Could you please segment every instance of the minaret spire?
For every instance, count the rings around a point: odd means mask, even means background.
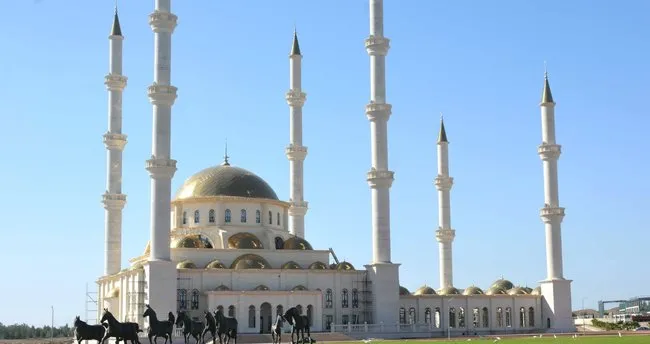
[[[548,79],[548,74],[546,66],[546,62],[543,64],[545,65],[544,80],[544,87],[543,89],[541,102],[544,103],[554,103],[553,99],[550,86]]]
[[[122,36],[121,26],[120,25],[117,6],[117,1],[116,1],[114,13],[114,19],[111,31],[111,35],[114,36]]]
[[[227,140],[226,138],[225,144],[224,161],[222,164],[224,166],[230,166],[228,152],[228,147]]]
[[[301,67],[302,57],[300,52],[296,30],[294,29],[293,43],[290,57],[290,88],[285,97],[290,109],[290,144],[286,147],[285,152],[290,164],[290,207],[288,211],[289,219],[289,230],[293,235],[304,238],[305,224],[304,218],[308,210],[308,203],[304,199],[303,173],[304,163],[307,153],[307,147],[303,146],[302,123],[302,109],[306,99],[306,94],[302,91],[301,80]]]
[[[449,176],[449,171],[448,142],[444,125],[444,121],[441,114],[440,131],[437,145],[438,161],[438,174],[435,179],[434,184],[438,191],[439,225],[436,231],[436,238],[439,244],[439,266],[440,288],[453,287],[452,248],[452,244],[455,237],[455,230],[451,227],[450,204],[450,191],[453,185],[453,178]]]
[[[108,91],[108,130],[103,136],[103,141],[107,151],[107,176],[106,191],[103,196],[103,202],[105,210],[105,260],[104,275],[111,275],[121,271],[122,211],[126,203],[126,196],[122,192],[122,153],[127,142],[127,136],[122,133],[122,97],[123,91],[127,84],[127,78],[122,75],[123,53],[123,38],[116,11],[115,11],[112,33],[109,37],[109,72],[104,82]]]

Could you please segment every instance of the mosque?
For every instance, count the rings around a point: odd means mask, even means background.
[[[122,154],[128,139],[122,131],[122,93],[128,81],[122,70],[122,33],[116,9],[110,37],[110,66],[105,81],[109,96],[109,128],[103,137],[107,152],[107,184],[103,199],[105,211],[105,271],[97,281],[100,308],[107,308],[120,320],[134,321],[147,326],[142,316],[147,303],[160,315],[183,310],[201,319],[204,311],[222,309],[228,316],[238,318],[240,333],[268,333],[276,314],[294,306],[309,317],[313,331],[372,332],[374,337],[388,337],[390,333],[440,335],[573,331],[570,280],[563,277],[561,231],[564,208],[559,206],[557,164],[562,147],[555,141],[554,102],[546,75],[541,99],[542,143],[538,148],[544,171],[545,205],[540,211],[546,234],[547,275],[537,288],[520,287],[503,278],[482,289],[474,285],[461,289],[453,285],[452,262],[452,244],[455,236],[450,217],[450,193],[454,179],[449,175],[448,140],[442,120],[437,144],[438,170],[435,182],[439,195],[439,220],[436,238],[439,244],[440,284],[438,290],[426,285],[412,292],[399,285],[399,264],[391,260],[389,191],[395,174],[387,168],[387,123],[392,109],[386,98],[385,62],[390,40],[383,35],[383,0],[369,0],[370,34],[364,44],[370,58],[371,98],[365,110],[371,129],[371,167],[366,177],[371,191],[373,260],[362,266],[338,260],[332,250],[315,248],[305,239],[305,219],[309,203],[304,199],[303,166],[308,151],[302,141],[302,108],[307,98],[301,85],[301,52],[295,32],[289,57],[290,87],[286,95],[290,113],[290,142],[285,150],[290,166],[290,194],[288,200],[282,200],[268,183],[252,172],[230,164],[227,155],[220,165],[205,168],[188,178],[172,198],[171,181],[176,170],[176,162],[170,155],[171,115],[177,89],[171,82],[171,40],[178,18],[171,11],[171,0],[155,0],[155,10],[148,16],[155,42],[154,82],[147,90],[153,109],[152,157],[145,164],[151,178],[151,212],[150,239],[141,256],[130,259],[130,267],[121,269],[122,212],[127,200],[122,188]]]

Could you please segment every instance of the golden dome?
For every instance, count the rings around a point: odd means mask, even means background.
[[[399,286],[399,294],[400,296],[409,295],[411,294],[409,290],[405,287],[401,286]]]
[[[133,270],[144,269],[144,262],[142,261],[141,261],[134,263],[130,268],[130,270]]]
[[[499,288],[504,290],[508,290],[513,288],[514,287],[513,283],[509,281],[502,278],[493,283],[490,288]]]
[[[248,170],[224,164],[207,168],[189,177],[179,189],[176,194],[175,199],[177,200],[206,197],[225,196],[279,200],[275,192],[266,181]]]
[[[484,293],[487,295],[504,295],[508,293],[501,288],[495,287],[491,287]]]
[[[456,295],[460,294],[459,290],[454,287],[444,287],[438,291],[438,295]]]
[[[283,245],[283,249],[290,250],[313,250],[312,246],[304,239],[299,237],[293,236],[286,240]]]
[[[262,257],[258,255],[254,254],[244,254],[235,259],[235,260],[231,265],[230,269],[271,269],[270,264]]]
[[[532,295],[541,295],[541,287],[539,286],[535,288],[529,293]]]
[[[318,270],[325,270],[329,268],[325,263],[318,261],[315,262],[308,266],[309,269]]]
[[[354,266],[350,263],[345,261],[343,261],[336,265],[336,269],[338,270],[353,271],[355,270]]]
[[[302,269],[302,267],[300,265],[293,261],[291,261],[284,263],[281,267],[281,269]]]
[[[254,290],[259,291],[267,291],[271,289],[265,285],[261,284],[254,288]]]
[[[233,235],[229,237],[228,242],[228,248],[233,249],[263,249],[262,242],[254,235],[250,233],[246,232],[241,232]]]
[[[118,287],[116,287],[109,291],[108,295],[107,293],[107,298],[115,298],[119,297],[120,292],[120,288]]]
[[[176,240],[172,244],[172,248],[209,248],[209,249],[213,248],[212,244],[210,243],[208,239],[199,235],[188,235]]]
[[[307,291],[308,289],[302,285],[298,285],[294,287],[293,286],[292,291]]]
[[[474,286],[470,286],[463,291],[463,295],[482,295],[485,293],[478,287]]]
[[[515,287],[508,290],[507,293],[509,295],[526,295],[528,294],[523,288],[519,287]]]
[[[526,286],[526,287],[521,288],[528,294],[531,294],[533,290],[532,288]]]
[[[226,267],[221,261],[217,259],[218,260],[213,260],[213,261],[207,264],[206,269],[226,269]]]
[[[432,288],[426,285],[424,285],[416,290],[413,294],[414,295],[435,295],[437,294],[435,290]]]
[[[217,291],[229,291],[230,289],[230,288],[222,284],[220,285],[216,288],[214,289]]]
[[[197,268],[196,264],[188,260],[184,260],[184,261],[179,262],[176,267],[178,269],[195,269]]]

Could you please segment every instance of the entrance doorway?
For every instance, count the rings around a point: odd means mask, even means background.
[[[266,302],[260,306],[260,332],[263,333],[270,333],[273,319],[272,318],[272,308],[270,304]]]

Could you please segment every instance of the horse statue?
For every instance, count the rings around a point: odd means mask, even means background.
[[[101,325],[90,325],[83,321],[81,321],[79,316],[76,316],[74,322],[74,336],[78,344],[81,344],[81,340],[95,340],[99,342],[101,341],[106,331],[106,328],[100,324]]]
[[[118,321],[110,311],[106,308],[104,308],[104,312],[99,323],[107,323],[105,332],[101,340],[101,344],[103,344],[109,337],[116,337],[116,344],[118,344],[121,339],[126,343],[127,340],[131,340],[131,344],[141,344],[138,337],[138,333],[142,331],[137,323],[127,322],[122,323]]]
[[[157,316],[154,310],[147,304],[145,312],[143,313],[143,317],[149,317],[149,326],[147,334],[150,344],[157,343],[157,337],[165,337],[165,344],[167,344],[168,339],[171,344],[172,342],[172,335],[174,327],[175,318],[172,312],[169,312],[168,316],[168,320],[158,320]],[[154,338],[152,343],[152,337]]]
[[[281,336],[283,324],[283,319],[281,314],[278,314],[276,318],[275,322],[271,327],[271,332],[272,336],[273,344],[281,344]],[[277,336],[277,341],[276,339]]]
[[[215,312],[215,316],[217,324],[217,333],[219,337],[220,344],[223,344],[222,339],[222,334],[227,336],[226,344],[229,344],[231,337],[237,344],[237,335],[238,323],[236,319],[234,318],[224,316],[222,309]]]
[[[292,326],[291,339],[292,344],[298,343],[293,340],[294,332],[296,335],[296,340],[300,339],[300,333],[302,333],[301,343],[305,343],[305,329],[307,332],[307,338],[311,344],[315,341],[310,337],[310,333],[309,318],[305,315],[300,315],[300,314],[296,307],[290,307],[285,313],[283,317]]]
[[[182,311],[177,311],[176,327],[182,327],[185,344],[187,344],[190,336],[191,336],[196,340],[196,344],[199,344],[199,340],[205,327],[204,322],[192,320],[186,312]]]
[[[202,333],[201,338],[203,344],[205,344],[205,340],[204,338],[207,333],[210,332],[212,336],[213,340],[212,339],[212,344],[215,344],[216,340],[217,326],[217,322],[213,314],[209,311],[205,311],[205,315],[206,325]]]

